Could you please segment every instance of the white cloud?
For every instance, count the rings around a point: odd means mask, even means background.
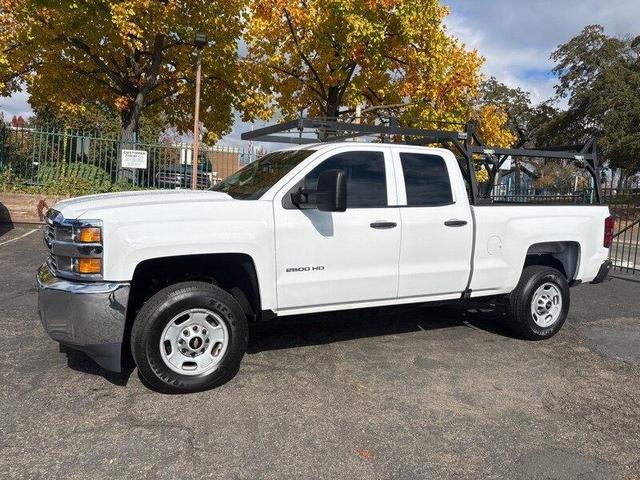
[[[553,64],[549,57],[552,51],[578,33],[586,26],[592,24],[602,24],[609,35],[640,35],[640,0],[620,0],[613,2],[604,2],[600,0],[531,0],[527,1],[509,0],[442,0],[452,11],[446,22],[449,31],[471,48],[477,49],[486,59],[484,72],[511,86],[518,86],[531,92],[532,99],[537,102],[545,100],[553,95],[554,78],[544,74],[552,70]]]
[[[0,111],[4,114],[6,119],[9,120],[14,116],[21,116],[25,118],[29,117],[32,113],[32,110],[28,102],[28,94],[24,91],[18,92],[9,97],[0,97]]]

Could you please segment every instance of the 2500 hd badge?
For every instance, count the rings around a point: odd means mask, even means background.
[[[308,267],[310,266],[304,267],[290,267],[286,268],[286,273],[293,272],[301,272],[316,271],[320,271],[324,270],[325,267],[321,265],[322,266],[318,266]]]

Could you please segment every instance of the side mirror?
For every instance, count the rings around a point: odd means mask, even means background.
[[[318,210],[332,212],[345,212],[347,205],[347,197],[346,178],[344,170],[328,170],[321,173],[318,178],[318,183],[316,193],[316,203]]]

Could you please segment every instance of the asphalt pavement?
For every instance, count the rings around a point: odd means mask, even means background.
[[[431,307],[366,310],[281,319],[251,329],[249,351],[236,378],[216,390],[190,395],[161,395],[146,388],[134,370],[121,375],[106,372],[81,353],[63,349],[45,335],[36,312],[35,271],[46,256],[40,232],[32,227],[2,228],[0,235],[0,478],[167,478],[282,479],[286,478],[371,479],[436,479],[485,478],[584,479],[617,478],[640,479],[640,277],[617,276],[603,285],[583,285],[573,289],[570,316],[561,333],[544,342],[529,342],[511,336],[499,310],[477,306],[469,308]]]

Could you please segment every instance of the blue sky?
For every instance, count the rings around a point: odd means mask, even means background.
[[[483,68],[485,75],[497,77],[501,81],[511,86],[518,86],[530,92],[534,102],[544,101],[552,96],[555,78],[549,73],[553,65],[549,58],[550,53],[559,45],[567,41],[587,25],[597,23],[604,25],[607,33],[615,35],[640,35],[640,0],[619,0],[615,1],[587,0],[442,0],[452,11],[446,22],[448,30],[470,48],[475,48],[487,59]],[[27,95],[22,92],[9,98],[0,98],[0,108],[9,118],[14,115],[28,116],[30,112]],[[238,142],[240,132],[248,129],[248,125],[237,122],[231,134],[225,138],[226,142],[234,144]]]

